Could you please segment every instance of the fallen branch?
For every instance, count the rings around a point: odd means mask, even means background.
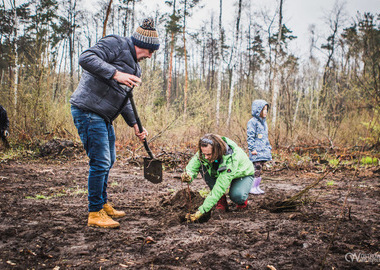
[[[331,173],[332,172],[334,173],[338,167],[337,165],[336,169],[332,170],[328,170],[325,174],[319,177],[316,181],[299,192],[295,195],[284,201],[284,203],[289,202],[289,203],[292,202],[296,201],[302,198],[304,194],[305,194],[311,189],[318,185],[321,181],[327,177],[327,175]]]
[[[282,201],[278,201],[273,204],[271,211],[274,212],[281,212],[287,210],[291,210],[302,204],[301,198],[311,189],[318,185],[322,180],[326,178],[326,176],[332,172],[334,173],[338,168],[339,166],[340,160],[337,166],[336,166],[334,170],[328,170],[325,174],[321,176],[314,182],[293,196]]]

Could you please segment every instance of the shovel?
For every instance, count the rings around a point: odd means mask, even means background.
[[[155,159],[148,145],[146,138],[143,140],[144,146],[149,156],[149,158],[145,157],[144,160],[144,178],[151,182],[156,184],[162,182],[162,162],[159,160]],[[132,89],[131,89],[128,94],[133,110],[139,130],[140,133],[143,132],[143,128],[139,117],[137,111],[134,101],[133,96]]]

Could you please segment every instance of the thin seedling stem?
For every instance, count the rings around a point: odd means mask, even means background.
[[[190,214],[192,207],[192,202],[191,198],[190,185],[191,184],[187,183],[187,188],[189,200],[189,208],[188,209]]]

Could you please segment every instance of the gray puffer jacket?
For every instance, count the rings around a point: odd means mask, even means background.
[[[254,100],[252,104],[252,118],[248,121],[247,128],[247,140],[249,152],[249,157],[252,162],[261,161],[268,161],[272,159],[271,152],[272,147],[271,147],[268,136],[268,127],[266,122],[266,118],[261,118],[260,114],[265,105],[268,105],[269,110],[269,104],[264,100]],[[253,155],[250,153],[254,150],[257,150],[257,155]]]
[[[103,38],[96,44],[82,53],[79,59],[79,63],[84,70],[77,88],[72,95],[70,101],[71,104],[83,110],[92,112],[98,114],[108,122],[112,122],[120,113],[129,126],[133,126],[136,122],[132,107],[126,93],[132,89],[128,88],[124,89],[112,78],[117,70],[123,72],[135,75],[141,77],[141,69],[137,61],[135,47],[130,38],[115,35],[111,35]]]

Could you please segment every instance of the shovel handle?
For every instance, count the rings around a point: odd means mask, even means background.
[[[141,133],[143,132],[143,128],[139,117],[137,111],[133,97],[132,88],[131,91],[129,93],[129,97],[132,107],[136,120],[139,130],[140,134]],[[145,148],[147,152],[150,157],[150,158],[154,159],[154,157],[148,145],[146,138],[144,138],[143,143]]]

